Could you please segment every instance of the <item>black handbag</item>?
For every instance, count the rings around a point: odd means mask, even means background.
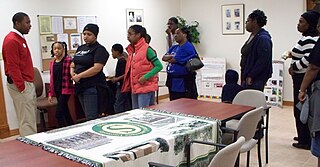
[[[192,58],[189,60],[187,62],[185,66],[186,67],[188,71],[193,71],[201,69],[204,65],[202,61],[201,61],[199,56],[197,54],[196,57]]]

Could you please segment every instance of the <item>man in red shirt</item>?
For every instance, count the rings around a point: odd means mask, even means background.
[[[18,12],[13,16],[12,20],[13,24],[13,28],[4,39],[3,44],[2,51],[4,63],[5,73],[7,77],[7,86],[11,97],[12,97],[19,125],[19,130],[20,136],[24,136],[33,134],[37,132],[36,123],[36,97],[35,88],[33,83],[34,77],[33,65],[30,52],[27,44],[25,39],[23,35],[28,34],[31,27],[31,22],[29,17],[26,13]]]

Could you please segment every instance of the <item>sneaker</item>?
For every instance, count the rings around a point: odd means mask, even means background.
[[[296,148],[308,150],[310,150],[310,145],[297,143],[293,143],[292,146]]]

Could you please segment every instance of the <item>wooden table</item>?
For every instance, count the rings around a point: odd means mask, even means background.
[[[0,166],[3,167],[84,167],[86,166],[76,162],[75,162],[59,156],[53,153],[50,153],[41,149],[40,147],[34,146],[29,145],[16,140],[12,140],[14,141],[3,142],[5,143],[0,143]]]
[[[247,112],[255,108],[255,107],[240,105],[232,104],[217,102],[213,102],[207,101],[182,98],[183,99],[179,99],[172,101],[163,103],[151,106],[149,108],[162,110],[171,112],[175,112],[192,115],[199,116],[214,118],[219,120],[223,123],[227,121],[237,117],[241,117],[243,115]]]
[[[59,156],[53,153],[50,153],[41,149],[40,147],[32,146],[23,143],[19,141],[14,140],[8,142],[0,143],[0,166],[17,167],[32,167],[36,166],[55,167],[65,166],[70,167],[83,167],[84,165],[72,161]],[[212,102],[198,100],[188,99],[178,99],[178,100],[167,102],[152,106],[150,108],[163,110],[168,111],[200,116],[215,118],[220,120],[224,122],[238,116],[240,116],[249,111],[253,109],[254,107],[231,104]]]

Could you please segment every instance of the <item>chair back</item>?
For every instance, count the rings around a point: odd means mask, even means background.
[[[43,94],[43,82],[42,77],[39,70],[35,67],[33,67],[34,71],[34,84],[35,86],[36,96],[39,97]]]
[[[239,153],[241,147],[245,142],[245,138],[242,136],[238,138],[237,141],[227,146],[218,152],[211,161],[209,165],[209,167],[234,167],[235,163]]]
[[[240,120],[238,124],[238,126],[236,130],[238,130],[238,137],[240,136],[244,136],[246,140],[250,140],[254,137],[257,127],[258,124],[260,120],[264,110],[263,107],[259,107],[243,115],[243,116]]]
[[[266,100],[264,93],[258,90],[248,89],[240,91],[238,94],[237,94],[232,102],[232,104],[235,104],[244,105],[258,107],[262,106],[264,109],[268,108]]]

